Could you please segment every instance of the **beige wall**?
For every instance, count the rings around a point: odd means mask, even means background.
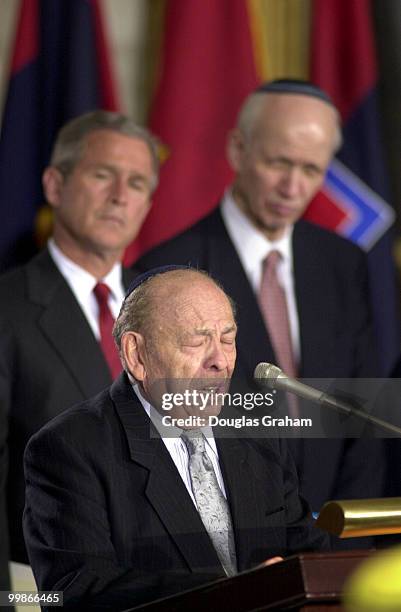
[[[4,99],[4,90],[7,81],[8,69],[10,46],[12,41],[15,23],[16,10],[19,4],[19,0],[0,0],[0,107],[2,110]]]

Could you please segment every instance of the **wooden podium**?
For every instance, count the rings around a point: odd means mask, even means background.
[[[369,554],[365,551],[348,551],[332,553],[304,553],[287,559],[274,565],[244,572],[234,577],[216,581],[186,592],[151,603],[131,610],[149,612],[245,612],[271,610],[299,610],[303,612],[316,612],[323,611],[332,612],[343,609],[340,602],[343,585],[346,579]]]

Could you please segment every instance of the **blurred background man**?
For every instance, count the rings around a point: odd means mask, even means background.
[[[251,384],[255,365],[262,361],[278,364],[287,375],[312,378],[345,378],[378,376],[377,351],[373,338],[366,258],[359,248],[333,233],[300,219],[306,208],[322,184],[329,163],[342,141],[338,112],[325,92],[309,83],[295,80],[280,80],[264,84],[246,99],[239,113],[237,126],[228,136],[227,155],[236,176],[220,205],[202,220],[176,237],[146,254],[136,265],[142,270],[163,263],[186,263],[206,269],[221,282],[238,306],[239,335],[236,375]],[[291,445],[299,470],[301,490],[316,512],[327,499],[381,496],[383,464],[379,443],[367,445],[365,440],[320,440],[295,440]]]
[[[0,298],[2,305],[0,317],[0,400],[9,416],[9,436],[10,464],[8,483],[11,555],[14,560],[26,561],[21,522],[24,499],[22,456],[27,441],[32,434],[51,418],[73,404],[92,395],[109,384],[122,369],[111,335],[112,326],[133,273],[123,268],[121,262],[125,247],[134,239],[151,205],[151,197],[158,181],[158,161],[154,142],[150,134],[121,114],[96,111],[78,117],[64,126],[55,143],[50,163],[43,175],[43,185],[47,200],[54,212],[53,234],[46,248],[26,265],[2,277],[0,281]]]

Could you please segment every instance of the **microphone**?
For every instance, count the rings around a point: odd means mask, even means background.
[[[354,411],[354,408],[341,401],[314,388],[287,376],[279,367],[269,363],[261,362],[256,367],[254,373],[254,379],[262,386],[266,386],[272,389],[285,391],[307,400],[336,409],[348,415]]]
[[[346,414],[348,415],[352,414],[368,422],[378,426],[388,432],[394,433],[401,438],[401,428],[372,415],[370,415],[355,407],[347,404],[330,395],[324,393],[295,379],[289,377],[278,367],[269,363],[261,362],[256,367],[254,373],[254,379],[262,386],[266,386],[275,390],[280,390],[294,394],[300,397]]]

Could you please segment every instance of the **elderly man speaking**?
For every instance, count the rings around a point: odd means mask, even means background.
[[[269,559],[325,546],[325,538],[313,525],[306,505],[298,494],[296,473],[283,441],[278,439],[218,438],[211,429],[206,437],[203,429],[181,429],[172,437],[161,435],[161,392],[172,392],[180,381],[209,381],[209,389],[223,387],[232,375],[236,356],[236,324],[230,299],[209,276],[193,269],[171,266],[154,270],[136,279],[128,292],[113,330],[125,370],[109,389],[55,418],[31,439],[25,457],[27,490],[24,524],[27,547],[39,590],[63,591],[65,607],[119,610],[138,605],[256,566]],[[168,413],[178,419],[194,414],[194,405],[175,406]],[[220,406],[208,406],[208,414],[218,414]]]

